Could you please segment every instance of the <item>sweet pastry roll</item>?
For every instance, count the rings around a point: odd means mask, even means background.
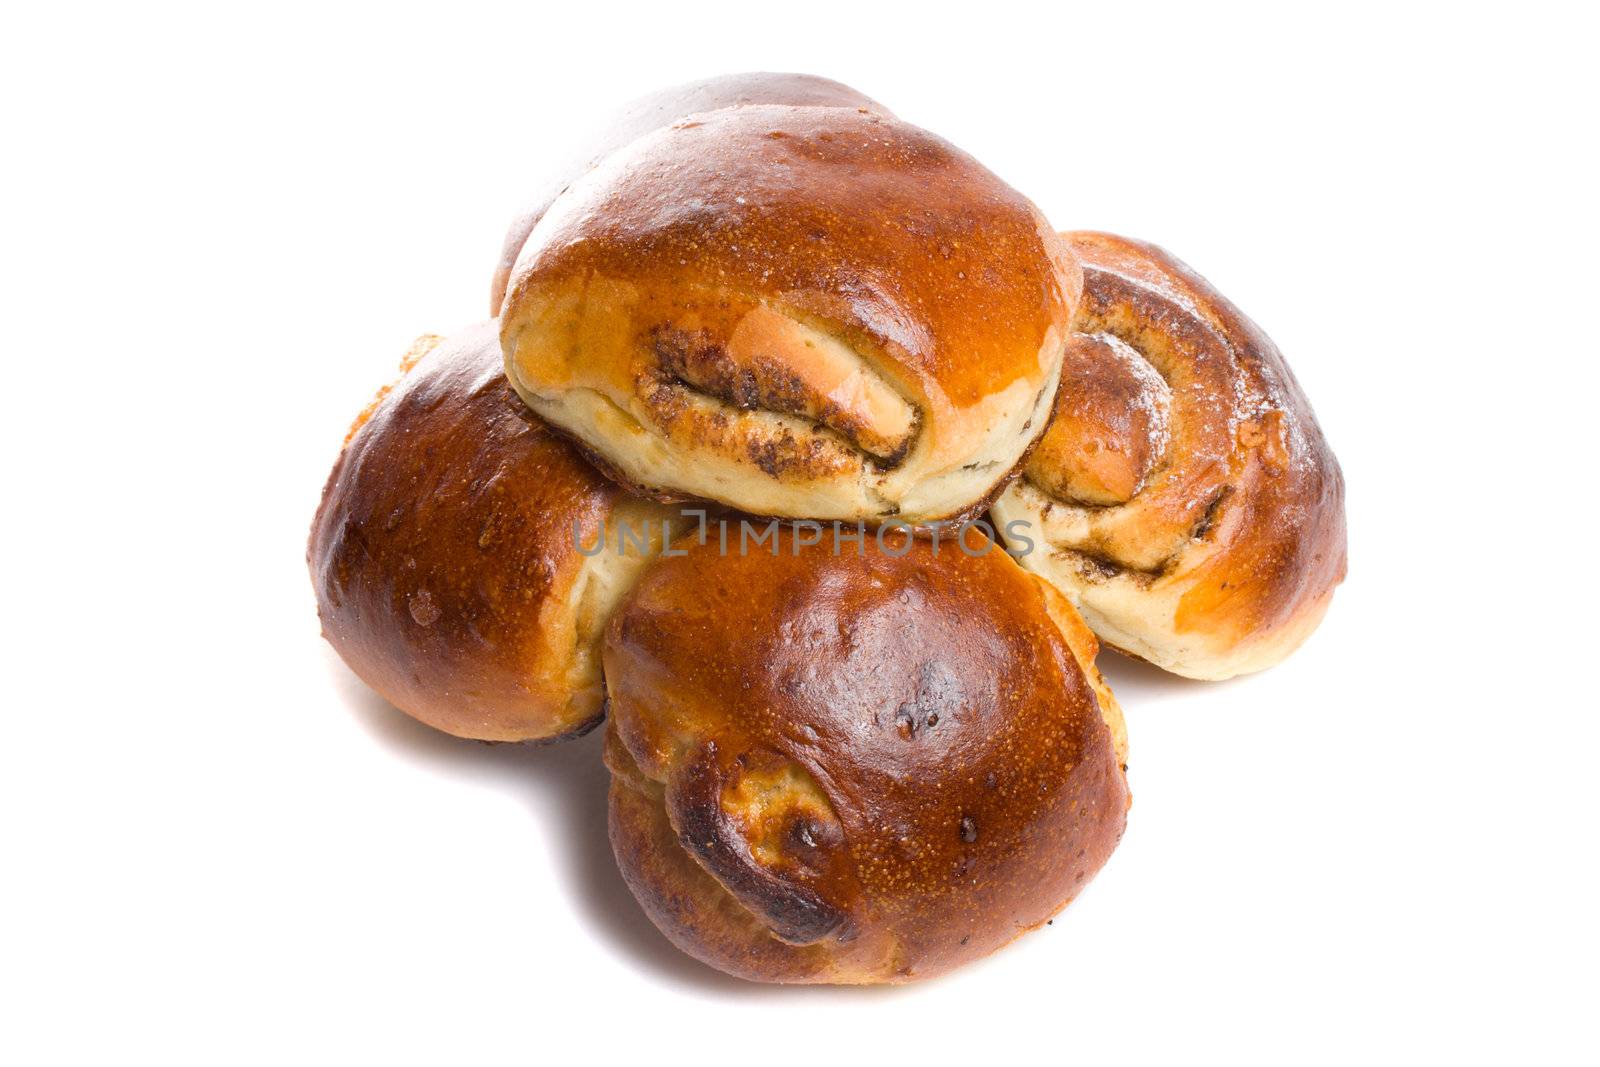
[[[1292,652],[1319,623],[1347,567],[1342,474],[1306,398],[1272,340],[1196,273],[1156,246],[1101,233],[1065,234],[1084,270],[1085,286],[1050,428],[1019,479],[995,502],[994,515],[1020,561],[1066,594],[1105,643],[1176,673],[1217,680],[1271,666]]]
[[[553,201],[521,246],[501,315],[508,378],[534,411],[581,443],[610,474],[642,493],[665,499],[698,498],[762,516],[923,523],[976,513],[1001,489],[1045,427],[1082,279],[1074,258],[1032,204],[955,147],[874,107],[749,105],[699,113],[615,149]]]
[[[628,497],[526,409],[505,380],[495,323],[483,323],[448,339],[427,336],[414,349],[397,384],[384,390],[353,427],[325,487],[307,553],[324,635],[355,673],[403,712],[450,734],[490,741],[547,740],[581,732],[598,724],[604,707],[598,643],[611,610],[680,517],[673,509]]]
[[[887,984],[930,977],[991,952],[1046,921],[1077,895],[1110,855],[1123,830],[1128,803],[1122,715],[1094,664],[1096,640],[1064,599],[991,544],[985,554],[902,537],[881,551],[873,538],[837,554],[828,542],[780,553],[725,554],[714,539],[688,535],[647,571],[611,620],[603,649],[611,711],[606,742],[612,844],[625,879],[655,924],[681,949],[712,966],[752,981]]]

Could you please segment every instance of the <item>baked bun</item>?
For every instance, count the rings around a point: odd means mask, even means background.
[[[1095,640],[1064,599],[993,546],[985,556],[897,536],[884,552],[868,536],[864,555],[828,543],[741,555],[690,534],[648,570],[607,627],[604,656],[611,712],[607,735],[612,843],[625,879],[655,924],[684,951],[729,974],[756,981],[849,984],[901,982],[930,977],[991,952],[1056,914],[1100,868],[1123,833],[1127,804],[1121,714],[1094,666]]]
[[[615,476],[648,495],[710,499],[754,514],[815,519],[932,521],[973,512],[998,491],[1045,425],[1082,277],[1070,254],[1031,203],[949,143],[870,108],[750,105],[707,112],[648,134],[613,152],[558,197],[528,235],[501,315],[508,376],[530,408],[583,443]]]
[[[546,739],[584,731],[598,722],[604,705],[598,646],[609,612],[661,540],[661,523],[677,513],[627,497],[525,409],[504,378],[495,324],[486,322],[447,340],[423,338],[398,384],[384,391],[353,428],[323,492],[307,552],[324,635],[356,674],[393,704],[419,720],[457,736],[494,741]],[[603,523],[619,529],[624,518],[645,545],[610,535],[601,551]]]
[[[1269,667],[1291,653],[1319,623],[1347,567],[1342,474],[1307,401],[1277,348],[1263,332],[1192,270],[1155,246],[1097,232],[1066,235],[1085,272],[1084,296],[1065,363],[1052,425],[1019,479],[996,502],[993,513],[1023,562],[1067,594],[1102,641],[1177,674],[1217,680]]]
[[[509,228],[492,284],[490,314],[499,315],[511,269],[534,226],[558,194],[608,154],[647,133],[699,112],[753,104],[868,107],[883,115],[889,113],[881,105],[841,83],[811,75],[787,73],[738,73],[700,80],[662,90],[626,105],[585,148],[552,172],[540,194]]]

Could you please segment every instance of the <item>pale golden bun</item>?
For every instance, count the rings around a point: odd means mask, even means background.
[[[924,522],[973,513],[999,492],[1046,424],[1082,276],[1070,253],[1033,205],[966,154],[875,107],[752,105],[706,111],[644,135],[611,152],[552,202],[522,244],[501,315],[508,377],[532,409],[582,443],[612,475],[647,495],[717,501],[753,514],[800,518]]]
[[[1102,641],[1173,672],[1195,678],[1220,679],[1269,667],[1296,649],[1320,621],[1347,566],[1342,475],[1307,400],[1275,345],[1259,328],[1189,268],[1157,247],[1105,233],[1065,234],[1084,269],[1085,288],[1050,428],[1019,479],[993,505],[997,524],[1016,549],[1034,545],[1020,560],[1066,593]]]
[[[798,551],[785,539],[779,555],[723,553],[716,539],[689,535],[649,569],[612,619],[603,649],[611,710],[607,735],[612,843],[625,879],[652,920],[680,948],[713,967],[750,980],[804,983],[895,983],[931,977],[993,951],[1050,918],[1081,891],[1120,840],[1128,805],[1121,714],[1094,666],[1095,640],[1064,599],[996,548],[973,558],[946,540],[936,555],[929,540],[891,539],[886,553],[869,536],[862,557],[847,542],[837,556],[830,540]]]
[[[869,107],[884,115],[888,113],[880,104],[850,88],[832,80],[805,74],[752,72],[718,76],[671,87],[635,100],[621,109],[582,150],[572,155],[546,178],[545,187],[508,229],[491,287],[490,315],[499,315],[511,271],[530,233],[552,201],[570,184],[612,152],[643,135],[700,112],[753,104]]]
[[[630,540],[619,553],[614,534],[597,554],[603,523],[615,527],[623,518],[660,541],[661,523],[677,513],[629,498],[526,410],[504,379],[495,324],[486,322],[446,340],[425,338],[407,361],[405,374],[358,419],[330,476],[310,536],[308,557],[324,635],[356,674],[397,707],[425,723],[457,736],[494,741],[543,740],[580,732],[598,723],[604,702],[598,645],[608,614],[655,547],[640,552]]]

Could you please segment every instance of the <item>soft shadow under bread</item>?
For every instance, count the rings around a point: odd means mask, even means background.
[[[845,987],[760,985],[726,976],[679,951],[650,923],[617,871],[607,832],[607,793],[610,776],[602,761],[602,728],[574,740],[547,744],[495,744],[454,738],[415,721],[368,688],[330,656],[329,671],[348,708],[376,739],[410,759],[479,780],[491,779],[526,798],[531,814],[555,826],[561,866],[555,872],[584,921],[619,952],[639,961],[666,980],[723,997],[826,996],[850,992]],[[889,995],[908,987],[873,987],[870,995]]]

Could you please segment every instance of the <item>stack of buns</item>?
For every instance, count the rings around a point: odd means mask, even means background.
[[[606,723],[611,839],[623,877],[655,924],[684,951],[725,972],[764,982],[882,983],[928,978],[992,951],[1064,908],[1112,853],[1129,806],[1123,715],[1095,664],[1100,642],[1190,678],[1227,678],[1284,659],[1318,624],[1345,569],[1342,475],[1302,393],[1272,341],[1196,274],[1157,247],[1100,233],[1056,233],[1033,204],[965,154],[843,85],[802,75],[737,75],[669,90],[629,107],[512,226],[493,282],[492,321],[420,343],[349,433],[316,515],[308,553],[324,634],[356,674],[403,711],[457,737],[547,743]]]

